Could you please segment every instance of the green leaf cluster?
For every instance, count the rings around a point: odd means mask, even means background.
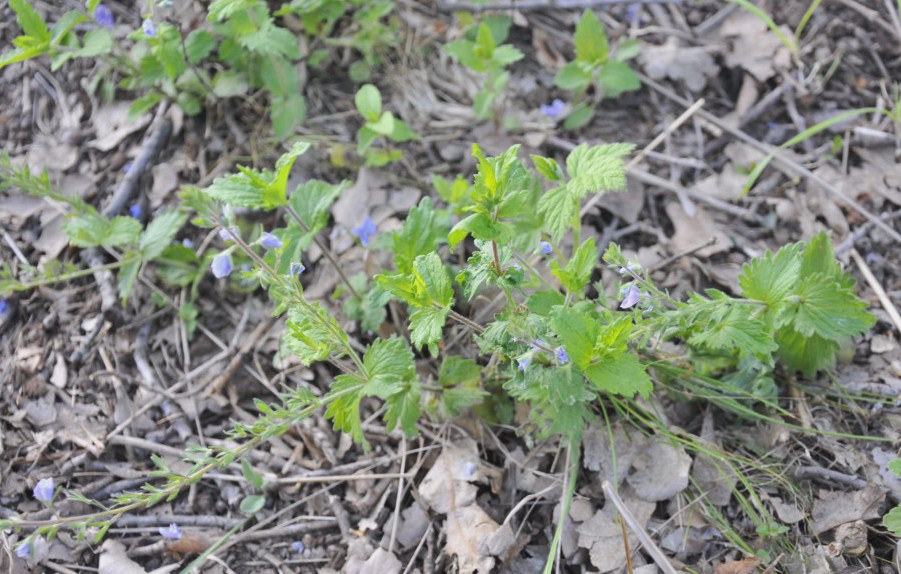
[[[478,119],[492,118],[493,112],[492,106],[509,81],[510,75],[505,68],[523,58],[522,52],[510,44],[503,44],[509,33],[510,21],[508,17],[494,17],[468,29],[462,38],[444,45],[443,50],[468,68],[476,72],[486,74],[485,84],[480,92],[476,94],[473,106]]]
[[[358,154],[363,157],[369,166],[379,167],[398,160],[402,157],[402,151],[389,148],[373,148],[372,144],[380,137],[396,143],[401,143],[419,139],[419,135],[412,131],[407,124],[395,116],[391,111],[382,111],[382,99],[378,88],[371,84],[366,84],[357,91],[355,98],[355,104],[358,111],[364,118],[365,123],[357,133],[358,147]]]
[[[212,198],[236,206],[268,210],[283,206],[287,203],[287,185],[290,171],[297,158],[309,149],[309,144],[305,142],[296,142],[290,151],[280,157],[274,171],[266,170],[257,170],[242,166],[237,167],[238,173],[217,178],[204,192]]]
[[[573,107],[564,124],[567,129],[576,129],[590,122],[595,112],[593,107],[585,97],[588,88],[593,86],[597,92],[597,101],[602,97],[616,98],[623,93],[640,89],[640,82],[636,73],[626,62],[637,55],[639,45],[637,41],[626,41],[620,44],[619,49],[611,56],[607,37],[603,27],[593,11],[586,9],[576,27],[574,39],[576,59],[562,67],[555,76],[554,83],[562,89],[577,92],[582,100]]]

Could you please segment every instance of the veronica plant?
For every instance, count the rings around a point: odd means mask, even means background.
[[[575,60],[568,63],[559,70],[554,79],[555,84],[562,89],[576,92],[576,102],[565,119],[564,126],[568,129],[576,129],[590,122],[600,101],[604,98],[614,98],[626,92],[640,89],[640,82],[634,70],[626,62],[637,55],[639,48],[638,41],[628,40],[621,43],[616,51],[611,54],[605,30],[592,10],[586,10],[577,25],[574,36],[575,52]],[[593,93],[589,94],[589,88],[593,88]]]

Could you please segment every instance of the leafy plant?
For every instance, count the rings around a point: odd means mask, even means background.
[[[611,54],[607,37],[603,27],[593,11],[586,10],[577,25],[574,36],[575,52],[576,59],[562,67],[555,76],[554,83],[562,89],[576,92],[577,102],[567,116],[563,126],[568,129],[576,129],[590,122],[600,101],[604,98],[614,98],[626,92],[640,89],[640,82],[634,70],[626,62],[637,55],[640,44],[635,40],[628,40],[621,43],[616,51]],[[589,87],[594,89],[593,95],[589,95]]]
[[[355,98],[355,104],[358,111],[366,121],[357,133],[358,149],[358,154],[365,159],[366,166],[382,166],[398,160],[402,157],[402,151],[389,148],[372,147],[374,143],[379,137],[383,137],[392,142],[400,143],[419,139],[418,135],[409,128],[406,123],[394,116],[392,112],[382,110],[382,99],[378,88],[371,84],[366,84],[357,91]]]
[[[901,537],[901,505],[897,505],[883,516],[883,525],[897,537]],[[895,459],[890,461],[888,467],[895,475],[901,478],[901,459]]]
[[[478,119],[496,117],[495,103],[509,81],[510,75],[505,68],[523,58],[523,53],[513,46],[503,43],[509,35],[510,21],[508,17],[489,18],[477,25],[467,29],[463,38],[449,43],[444,46],[445,51],[469,69],[486,75],[484,86],[474,97],[473,108]]]

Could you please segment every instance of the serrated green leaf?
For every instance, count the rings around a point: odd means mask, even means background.
[[[251,8],[260,3],[260,0],[215,0],[208,6],[208,18],[212,21],[222,21],[227,19],[237,13]]]
[[[43,19],[27,0],[9,0],[9,7],[15,12],[17,19],[19,25],[27,36],[31,36],[43,42],[50,42],[51,35],[47,25]]]
[[[419,256],[435,251],[440,244],[444,242],[448,231],[448,226],[446,214],[436,211],[430,198],[425,196],[416,207],[412,208],[408,214],[400,231],[393,233],[393,242],[394,262],[399,272],[407,274],[412,272],[414,260]]]
[[[452,57],[465,66],[470,69],[477,72],[484,72],[487,67],[484,59],[478,56],[475,51],[475,43],[469,40],[461,39],[445,44],[442,49]]]
[[[141,229],[141,223],[131,217],[117,216],[110,220],[95,212],[73,215],[64,225],[64,230],[70,238],[70,243],[78,247],[96,247],[100,246],[111,247],[137,243]]]
[[[765,302],[771,309],[783,304],[798,280],[801,265],[800,250],[800,243],[782,247],[775,255],[768,251],[763,255],[744,265],[742,273],[739,277],[739,284],[742,296],[751,299]]]
[[[764,323],[760,321],[750,320],[748,310],[734,310],[723,318],[705,325],[688,339],[690,344],[713,350],[739,351],[745,353],[755,355],[767,355],[777,350],[778,346]]]
[[[189,61],[193,64],[197,64],[207,57],[216,47],[217,41],[214,35],[207,30],[200,29],[196,29],[189,34],[185,40],[185,53]]]
[[[539,199],[538,209],[543,219],[543,227],[555,240],[559,240],[567,230],[571,229],[574,221],[578,214],[578,199],[570,193],[566,187],[559,187],[548,191]]]
[[[231,70],[224,70],[217,73],[212,80],[213,94],[220,98],[226,98],[245,94],[250,87],[245,76],[242,72]]]
[[[618,61],[609,61],[602,68],[597,79],[603,90],[604,96],[610,98],[615,98],[623,93],[640,89],[641,83],[636,73],[628,64]]]
[[[617,143],[599,145],[590,147],[586,144],[578,145],[567,157],[566,163],[568,173],[571,179],[566,188],[580,199],[588,193],[622,190],[626,184],[624,163],[622,158],[634,149],[634,144]]]
[[[355,99],[356,108],[365,119],[372,122],[377,122],[381,113],[382,103],[380,91],[373,84],[365,84],[356,92]]]
[[[558,163],[553,159],[531,154],[531,158],[537,170],[549,180],[556,182],[563,182],[563,173]]]
[[[144,260],[152,260],[162,253],[166,247],[171,244],[175,236],[187,219],[187,214],[176,210],[166,210],[153,218],[142,235],[138,246]]]
[[[424,346],[432,346],[440,342],[447,315],[449,311],[449,307],[440,308],[430,307],[423,307],[415,311],[410,317],[410,327],[411,341],[416,348],[420,349]]]
[[[596,246],[593,236],[582,243],[562,269],[557,260],[552,261],[549,266],[554,274],[571,295],[581,294],[589,283],[593,270],[597,267],[598,255]]]
[[[595,357],[594,348],[600,333],[600,325],[596,319],[585,313],[569,307],[558,307],[552,311],[551,316],[550,326],[560,339],[571,361],[580,369],[585,369]]]
[[[370,378],[374,380],[380,378],[395,382],[414,379],[416,377],[414,359],[412,352],[404,339],[395,337],[388,339],[377,339],[366,351],[363,361],[364,367]],[[385,398],[397,390],[377,390],[375,386],[367,390],[371,394]]]
[[[399,392],[392,395],[386,399],[386,411],[385,416],[386,428],[390,433],[399,425],[407,438],[412,438],[418,434],[417,424],[421,416],[421,392],[419,384],[416,380],[414,384],[408,384]]]
[[[312,179],[299,184],[292,193],[289,199],[289,203],[294,210],[310,230],[311,235],[303,248],[307,247],[312,240],[312,235],[319,232],[327,226],[329,218],[329,209],[336,199],[340,196],[341,192],[350,186],[351,182],[345,180],[337,184],[333,184],[319,180]],[[289,225],[298,225],[289,214],[285,219]]]
[[[647,399],[653,389],[653,384],[645,369],[636,356],[630,353],[624,353],[616,357],[593,364],[584,369],[584,373],[590,382],[600,390],[609,393],[626,396],[632,396],[636,393]]]
[[[552,309],[557,306],[562,306],[565,302],[565,298],[563,294],[558,291],[541,290],[543,291],[537,291],[531,294],[526,302],[526,306],[529,311],[538,315],[547,316],[551,313]]]
[[[839,347],[835,341],[822,338],[816,335],[808,337],[786,326],[775,333],[775,339],[779,347],[777,355],[790,369],[800,371],[806,375],[812,375],[817,371],[831,366],[835,361],[835,354]]]
[[[576,28],[574,35],[575,52],[577,59],[595,66],[604,64],[608,58],[608,41],[603,27],[593,11],[586,9]]]
[[[450,306],[453,301],[453,288],[447,270],[437,253],[433,252],[428,254],[418,256],[414,261],[414,270],[422,282],[431,302],[444,306]]]
[[[453,248],[470,234],[476,239],[487,241],[495,241],[502,243],[509,241],[513,235],[513,228],[509,223],[492,219],[487,213],[479,212],[471,215],[457,223],[451,230],[448,236],[449,245]]]
[[[825,339],[836,340],[856,336],[868,330],[875,322],[875,316],[865,311],[867,304],[856,297],[850,289],[840,287],[832,278],[821,273],[815,273],[801,278],[797,286],[791,293],[784,308],[777,318],[777,326],[791,325],[798,332],[806,336],[816,335]]]
[[[554,84],[559,88],[570,91],[578,91],[587,87],[592,82],[592,74],[591,70],[585,63],[578,61],[574,61],[568,63],[559,69],[554,78]]]
[[[272,186],[281,196],[279,205],[285,205],[287,198],[287,194],[286,189],[291,170],[297,158],[301,155],[305,154],[309,149],[311,144],[308,142],[295,142],[289,151],[281,155],[276,164],[275,169],[274,180]]]
[[[520,50],[511,45],[500,45],[495,48],[492,54],[491,60],[495,66],[503,67],[521,60],[524,56]]]
[[[348,375],[338,375],[334,380],[324,400],[328,405],[325,412],[326,418],[333,420],[334,429],[350,434],[355,443],[362,444],[367,451],[370,447],[363,435],[360,411],[360,403],[363,397],[364,382]]]

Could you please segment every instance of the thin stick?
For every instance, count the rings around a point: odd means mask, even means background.
[[[686,121],[699,111],[706,101],[702,97],[689,107],[675,120],[660,133],[633,158],[625,167],[625,171],[628,172],[637,166],[644,158],[648,153],[658,147],[666,138],[670,134],[677,129]],[[597,194],[589,199],[580,211],[580,216],[586,215],[600,200],[603,194]]]
[[[654,543],[642,526],[638,522],[615,491],[610,482],[605,480],[602,485],[602,489],[606,497],[612,502],[619,512],[621,517],[636,536],[645,549],[661,570],[666,574],[676,574],[676,571],[661,550]]]
[[[764,143],[729,125],[716,116],[703,110],[698,110],[697,115],[725,132],[767,154],[772,154],[774,160],[784,167],[797,174],[812,181],[831,194],[839,198],[878,227],[897,242],[901,243],[901,235],[877,216],[868,210],[856,200],[848,196],[839,189],[820,176],[785,156],[780,149]],[[641,82],[673,101],[688,106],[690,102],[644,74],[637,73]]]
[[[850,251],[851,255],[867,282],[874,291],[883,307],[893,321],[898,332],[901,333],[901,316],[882,286],[873,274],[869,266],[856,250],[852,248]]]
[[[406,469],[406,452],[407,448],[406,441],[406,437],[401,437],[401,461],[400,476],[398,479],[398,488],[395,505],[394,515],[394,519],[391,530],[388,548],[388,552],[393,554],[398,529],[401,515],[401,504],[403,499],[404,487],[404,476]]]

